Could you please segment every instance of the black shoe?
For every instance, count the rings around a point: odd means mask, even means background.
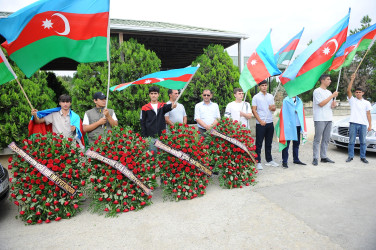
[[[288,164],[286,163],[282,163],[282,167],[284,168],[288,168]]]
[[[335,162],[328,158],[323,158],[322,157],[321,162],[326,163],[335,163]]]
[[[312,165],[317,166],[318,164],[318,159],[315,159],[314,157],[312,164]]]
[[[368,164],[369,163],[367,159],[365,158],[361,158],[361,161],[364,163]]]
[[[349,157],[346,159],[346,162],[349,162],[353,160],[353,158]]]
[[[307,165],[299,160],[297,161],[292,162],[295,164],[302,165]]]

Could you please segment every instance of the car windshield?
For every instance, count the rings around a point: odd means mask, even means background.
[[[372,107],[371,112],[371,114],[376,114],[376,105],[375,103]]]

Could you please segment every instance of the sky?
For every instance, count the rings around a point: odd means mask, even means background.
[[[110,0],[110,18],[130,19],[135,20],[166,22],[242,33],[250,37],[243,42],[242,50],[243,56],[250,56],[271,29],[271,39],[274,52],[278,51],[281,47],[304,27],[305,29],[294,57],[301,53],[307,46],[308,41],[318,38],[346,15],[351,7],[349,30],[360,27],[360,20],[367,14],[372,20],[371,24],[376,23],[376,0],[316,0],[312,1],[296,0],[247,0],[216,1],[210,0],[192,0],[188,1],[168,0],[140,0],[136,1],[120,0]],[[34,0],[0,0],[0,11],[14,12],[23,7],[36,1]],[[226,50],[232,56],[237,56],[239,48],[235,45]]]

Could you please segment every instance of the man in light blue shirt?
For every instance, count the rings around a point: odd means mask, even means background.
[[[198,125],[198,129],[203,136],[208,129],[209,131],[213,127],[218,123],[217,119],[220,118],[220,114],[218,105],[215,103],[211,102],[212,94],[210,90],[206,89],[203,92],[202,97],[203,95],[203,101],[195,105],[194,119],[197,123]]]

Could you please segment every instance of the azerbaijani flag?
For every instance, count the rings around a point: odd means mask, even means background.
[[[357,51],[363,51],[368,49],[371,44],[373,39],[375,39],[376,35],[376,24],[375,24],[359,32],[348,37],[346,41],[336,54],[332,64],[329,70],[338,71],[342,68],[350,65]]]
[[[109,88],[113,91],[117,90],[118,91],[124,90],[126,88],[132,85],[154,84],[171,89],[175,90],[182,89],[192,78],[197,71],[198,67],[185,67],[187,68],[176,69],[165,71],[156,72],[145,76],[140,78],[133,82],[120,84]]]
[[[1,85],[17,78],[17,76],[14,72],[6,58],[1,48],[0,49],[0,85]]]
[[[282,107],[279,115],[279,119],[275,127],[277,137],[279,140],[279,151],[282,151],[287,145],[287,141],[293,140],[297,141],[298,139],[297,135],[296,122],[296,113],[297,113],[299,121],[301,128],[301,134],[307,134],[307,129],[305,117],[305,113],[303,103],[300,98],[296,95],[296,105],[292,98],[287,96],[283,101]],[[303,138],[303,144],[305,139]]]
[[[300,40],[301,37],[304,30],[304,27],[301,31],[287,42],[274,56],[276,61],[277,66],[278,65],[287,60],[291,60],[292,57]]]
[[[107,60],[107,35],[109,20],[109,0],[40,0],[14,13],[6,18],[0,19],[0,34],[4,36],[6,40],[2,45],[7,51],[9,56],[25,74],[28,78],[38,70],[38,69],[56,58],[65,57],[75,60],[81,63],[95,62]]]
[[[246,92],[260,82],[271,76],[273,76],[281,74],[276,64],[274,57],[270,36],[271,30],[266,37],[259,45],[253,53],[248,60],[246,65],[240,75],[239,83],[244,92]]]
[[[287,68],[283,74],[279,77],[288,95],[292,97],[309,90],[313,88],[319,78],[331,65],[334,58],[335,54],[346,40],[350,14],[350,10],[347,15],[324,34],[310,45],[307,49],[302,52],[296,60]]]

